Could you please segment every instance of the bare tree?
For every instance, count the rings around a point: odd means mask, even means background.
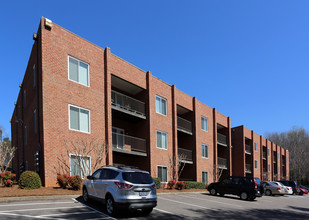
[[[219,167],[215,164],[214,163],[213,170],[214,182],[215,182],[219,181],[222,175],[224,169],[223,169]]]
[[[16,148],[11,146],[10,142],[2,141],[0,141],[0,173],[6,172],[8,168],[9,168],[11,164],[15,154]]]
[[[105,164],[108,153],[108,145],[99,141],[90,141],[78,140],[74,141],[65,141],[64,143],[66,150],[66,154],[61,154],[57,159],[58,161],[57,166],[54,166],[57,174],[70,174],[70,167],[69,158],[73,155],[75,159],[70,162],[75,164],[80,170],[82,178],[86,178],[88,174],[90,176],[91,168],[95,170],[99,168],[103,164]],[[89,156],[91,156],[91,165],[89,160]]]
[[[184,169],[186,164],[187,156],[184,154],[178,154],[178,156],[169,156],[169,164],[172,170],[172,179],[176,182],[178,181]]]

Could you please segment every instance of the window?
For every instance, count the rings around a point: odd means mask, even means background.
[[[69,80],[79,83],[86,86],[89,86],[89,65],[86,63],[75,58],[69,56]]]
[[[112,129],[112,143],[113,147],[120,149],[123,149],[125,144],[124,137],[124,131],[123,129],[113,128]]]
[[[165,166],[157,166],[157,177],[160,178],[161,182],[166,183],[168,178],[168,174],[167,167]]]
[[[24,144],[27,145],[27,126],[24,126]]]
[[[270,164],[268,164],[268,172],[270,172]]]
[[[82,177],[80,178],[84,178],[86,176],[90,175],[91,171],[91,160],[90,156],[84,156],[70,154],[70,174],[71,176],[78,175]]]
[[[89,133],[90,133],[90,111],[86,109],[75,106],[69,105],[69,112],[70,118],[69,116],[70,122],[70,129],[73,130]]]
[[[111,179],[115,179],[116,176],[118,176],[119,172],[113,170],[107,169],[103,169],[101,173],[100,179],[104,179],[107,180]]]
[[[33,114],[34,122],[34,132],[36,135],[37,131],[37,122],[36,109],[35,109]]]
[[[208,119],[204,117],[201,117],[201,129],[205,131],[208,131]]]
[[[202,157],[204,158],[208,158],[208,146],[204,144],[202,144]]]
[[[166,114],[167,111],[166,110],[166,99],[163,98],[159,96],[156,96],[156,112],[158,113],[166,116],[167,112]]]
[[[23,95],[23,106],[25,109],[26,105],[26,90],[24,90]]]
[[[270,156],[270,149],[268,147],[268,156]]]
[[[254,143],[255,147],[255,150],[257,153],[258,149],[258,143],[256,142]]]
[[[258,162],[259,161],[255,160],[255,169],[259,168],[258,167]]]
[[[157,131],[157,148],[166,149],[167,149],[167,134],[165,132]]]
[[[35,88],[36,84],[36,68],[34,63],[33,68],[33,88]]]
[[[204,184],[208,184],[208,172],[206,171],[202,171],[202,181]]]

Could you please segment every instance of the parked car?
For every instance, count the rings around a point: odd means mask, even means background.
[[[277,186],[282,187],[286,190],[286,194],[292,195],[293,194],[293,190],[292,187],[288,186],[284,186],[283,184],[279,182],[273,181],[272,183],[276,184]]]
[[[307,190],[308,191],[309,191],[309,187],[303,186],[304,185],[299,185],[299,187]]]
[[[218,182],[212,183],[207,188],[211,195],[215,196],[218,192],[220,196],[224,196],[226,194],[231,194],[240,196],[240,199],[245,200],[253,200],[257,197],[263,196],[262,195],[259,188],[258,190],[257,181],[252,177],[246,177],[232,176]]]
[[[287,194],[287,192],[285,188],[286,187],[281,187],[272,182],[265,182],[263,183],[264,187],[265,193],[266,196],[277,195],[282,195]]]
[[[153,209],[157,204],[156,186],[152,178],[148,172],[137,169],[126,167],[104,166],[94,172],[91,176],[87,176],[87,179],[83,185],[83,198],[86,203],[90,199],[94,199],[102,201],[105,203],[107,213],[112,216],[116,214],[119,209],[135,210],[140,209],[146,215],[151,213]]]
[[[301,187],[300,188],[300,189],[303,195],[304,194],[308,194],[308,190]]]
[[[293,194],[302,195],[302,193],[297,183],[297,181],[283,180],[278,181],[281,182],[283,185],[292,187],[293,191]]]
[[[259,178],[256,178],[255,176],[254,180],[256,181],[257,185],[258,192],[259,190],[262,196],[264,193],[264,188],[262,183]]]

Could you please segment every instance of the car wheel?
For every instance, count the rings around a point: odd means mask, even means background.
[[[269,190],[266,190],[265,193],[266,196],[271,196],[272,194],[273,193]]]
[[[84,202],[89,202],[89,197],[88,192],[85,186],[83,189],[83,198]]]
[[[247,200],[248,198],[248,194],[246,192],[242,192],[240,195],[240,199],[243,200]]]
[[[145,208],[147,209],[142,209],[142,213],[146,216],[147,216],[152,212],[153,208]]]
[[[210,191],[210,194],[213,196],[215,196],[217,193],[215,189],[213,187]]]
[[[219,193],[219,194],[222,198],[224,195],[224,193]]]
[[[116,212],[116,211],[113,198],[111,197],[113,196],[108,196],[106,199],[106,210],[109,215],[114,216]]]

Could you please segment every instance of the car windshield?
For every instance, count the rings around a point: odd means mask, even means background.
[[[140,172],[126,172],[122,173],[123,180],[136,184],[151,184],[153,181],[150,175],[151,174]]]
[[[268,182],[270,185],[278,187],[277,186],[276,184],[272,182]]]

